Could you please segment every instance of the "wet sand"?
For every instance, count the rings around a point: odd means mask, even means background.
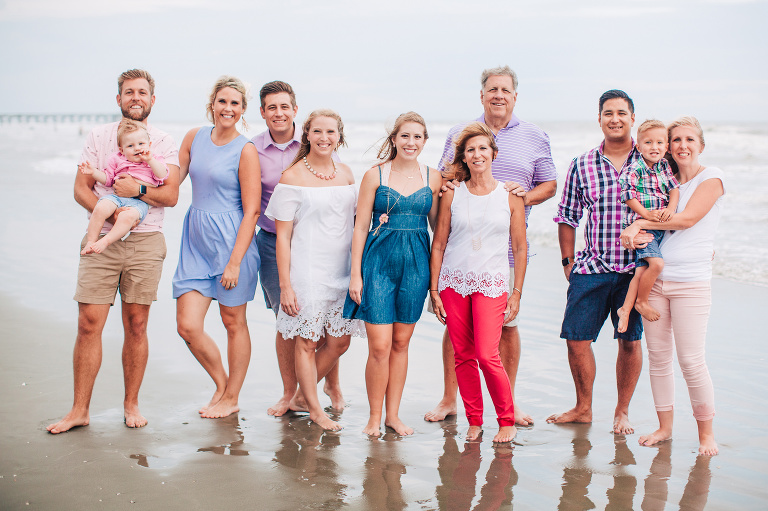
[[[362,434],[368,411],[364,380],[367,344],[356,338],[341,362],[341,381],[349,406],[337,417],[346,429],[326,434],[302,415],[274,419],[265,412],[281,393],[274,351],[274,318],[258,295],[247,311],[254,350],[241,398],[241,413],[221,420],[200,419],[196,410],[209,399],[214,387],[176,333],[170,282],[175,267],[182,220],[191,195],[185,184],[178,207],[167,211],[166,230],[168,249],[158,300],[152,308],[149,325],[150,359],[140,397],[142,413],[150,420],[145,428],[131,431],[122,424],[121,327],[119,309],[112,310],[104,332],[103,362],[92,401],[90,425],[54,437],[44,427],[64,415],[73,402],[71,356],[76,330],[76,304],[72,301],[80,240],[87,224],[81,208],[71,199],[72,176],[31,174],[22,151],[4,154],[0,177],[0,332],[0,424],[0,509],[210,509],[231,508],[277,510],[316,509],[606,509],[764,509],[768,498],[768,432],[768,387],[765,334],[758,321],[768,300],[768,288],[716,279],[713,283],[713,307],[708,338],[708,362],[716,388],[717,410],[715,429],[721,455],[711,458],[698,457],[696,430],[684,383],[677,369],[677,417],[673,441],[651,448],[637,446],[638,435],[654,430],[656,421],[645,367],[629,412],[638,433],[622,437],[610,433],[615,396],[615,344],[606,328],[594,346],[598,365],[592,425],[548,426],[544,418],[573,406],[574,394],[564,343],[558,337],[567,288],[556,250],[539,250],[530,267],[522,305],[523,357],[516,391],[522,408],[537,420],[533,428],[521,428],[513,446],[494,448],[490,440],[497,428],[488,396],[483,441],[465,444],[466,419],[462,416],[436,424],[421,419],[441,395],[440,326],[426,314],[418,325],[410,349],[410,369],[400,415],[417,433],[403,439],[390,432],[375,440]],[[214,307],[208,316],[209,331],[223,348],[226,336]],[[41,149],[40,157],[82,144],[63,136],[53,147]],[[27,202],[34,196],[47,206],[43,213],[34,213]]]
[[[718,415],[715,424],[721,454],[714,458],[697,457],[695,428],[684,386],[678,374],[678,416],[674,440],[653,448],[637,446],[638,434],[621,436],[610,433],[615,393],[613,370],[615,346],[605,331],[595,345],[598,367],[595,397],[595,421],[590,425],[553,426],[545,423],[545,416],[572,406],[573,392],[563,344],[557,337],[566,288],[552,251],[538,255],[527,279],[523,325],[524,352],[518,386],[519,401],[536,420],[535,427],[521,429],[512,447],[494,447],[490,441],[496,425],[491,410],[486,412],[486,435],[480,443],[464,443],[466,421],[463,416],[439,423],[427,423],[420,418],[440,397],[440,330],[433,318],[425,316],[418,326],[411,347],[411,366],[400,416],[417,431],[412,437],[400,437],[389,431],[378,441],[360,433],[368,417],[363,375],[366,352],[365,341],[356,340],[342,360],[342,385],[350,405],[337,417],[346,428],[338,433],[324,433],[303,414],[274,419],[265,412],[280,393],[273,346],[273,321],[257,297],[248,314],[255,349],[241,399],[241,413],[221,420],[200,420],[196,411],[213,390],[210,382],[174,331],[172,300],[164,299],[153,305],[150,328],[151,355],[141,394],[141,410],[150,421],[147,427],[132,431],[122,424],[119,314],[114,309],[105,332],[103,363],[94,394],[90,425],[56,436],[45,433],[45,426],[68,411],[72,393],[71,351],[75,333],[75,304],[49,304],[72,314],[70,320],[51,319],[45,312],[49,303],[33,311],[7,295],[2,298],[2,386],[0,484],[1,509],[205,509],[236,506],[248,509],[512,509],[641,509],[761,509],[768,497],[765,485],[767,462],[765,348],[754,329],[759,305],[766,303],[768,289],[724,281],[714,281],[714,305],[709,337],[709,364],[716,386]],[[645,369],[631,408],[632,421],[640,433],[654,428],[654,413]],[[208,319],[215,338],[225,339],[214,309]]]

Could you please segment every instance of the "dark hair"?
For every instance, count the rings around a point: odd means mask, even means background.
[[[294,91],[290,84],[282,81],[273,81],[265,84],[260,90],[259,94],[260,98],[261,108],[265,108],[265,100],[267,95],[279,93],[287,93],[290,97],[292,106],[295,108],[297,105]]]
[[[631,98],[624,91],[616,89],[612,89],[603,93],[600,97],[599,102],[599,113],[601,113],[605,102],[611,99],[623,99],[627,102],[631,114],[634,114],[634,104]]]
[[[471,176],[467,164],[463,161],[465,157],[464,155],[466,146],[469,140],[477,136],[482,136],[486,137],[493,152],[493,158],[495,159],[498,153],[498,147],[495,141],[495,137],[492,131],[486,124],[479,122],[472,122],[464,128],[455,141],[455,154],[450,166],[452,172],[452,176],[447,176],[460,182],[469,180]]]

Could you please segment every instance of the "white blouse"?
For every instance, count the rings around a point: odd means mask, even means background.
[[[509,264],[507,256],[510,231],[511,211],[509,207],[509,195],[500,181],[492,192],[483,196],[476,196],[469,192],[465,184],[455,189],[454,196],[451,206],[451,228],[444,255],[438,283],[438,291],[450,288],[463,296],[478,292],[486,296],[494,298],[509,292]]]

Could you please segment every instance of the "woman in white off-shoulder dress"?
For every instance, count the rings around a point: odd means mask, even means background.
[[[342,428],[326,414],[318,400],[317,384],[336,363],[349,346],[351,334],[364,335],[364,327],[361,321],[343,319],[342,311],[349,284],[351,261],[351,247],[357,191],[352,173],[348,166],[333,161],[333,152],[344,143],[343,125],[337,113],[329,110],[316,110],[310,114],[303,126],[301,147],[293,163],[284,173],[272,196],[265,214],[276,222],[276,247],[280,289],[281,309],[278,313],[277,328],[285,339],[296,338],[296,370],[299,386],[312,420],[328,431]],[[298,410],[303,408],[296,395],[291,403],[291,409]],[[325,343],[317,349],[320,339],[325,339]]]

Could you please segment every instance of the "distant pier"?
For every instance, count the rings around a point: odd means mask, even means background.
[[[0,125],[6,124],[47,123],[79,123],[98,124],[110,122],[115,122],[121,119],[121,114],[117,113],[111,113],[107,114],[101,113],[81,113],[73,114],[51,113],[18,113],[14,114],[0,114]]]

